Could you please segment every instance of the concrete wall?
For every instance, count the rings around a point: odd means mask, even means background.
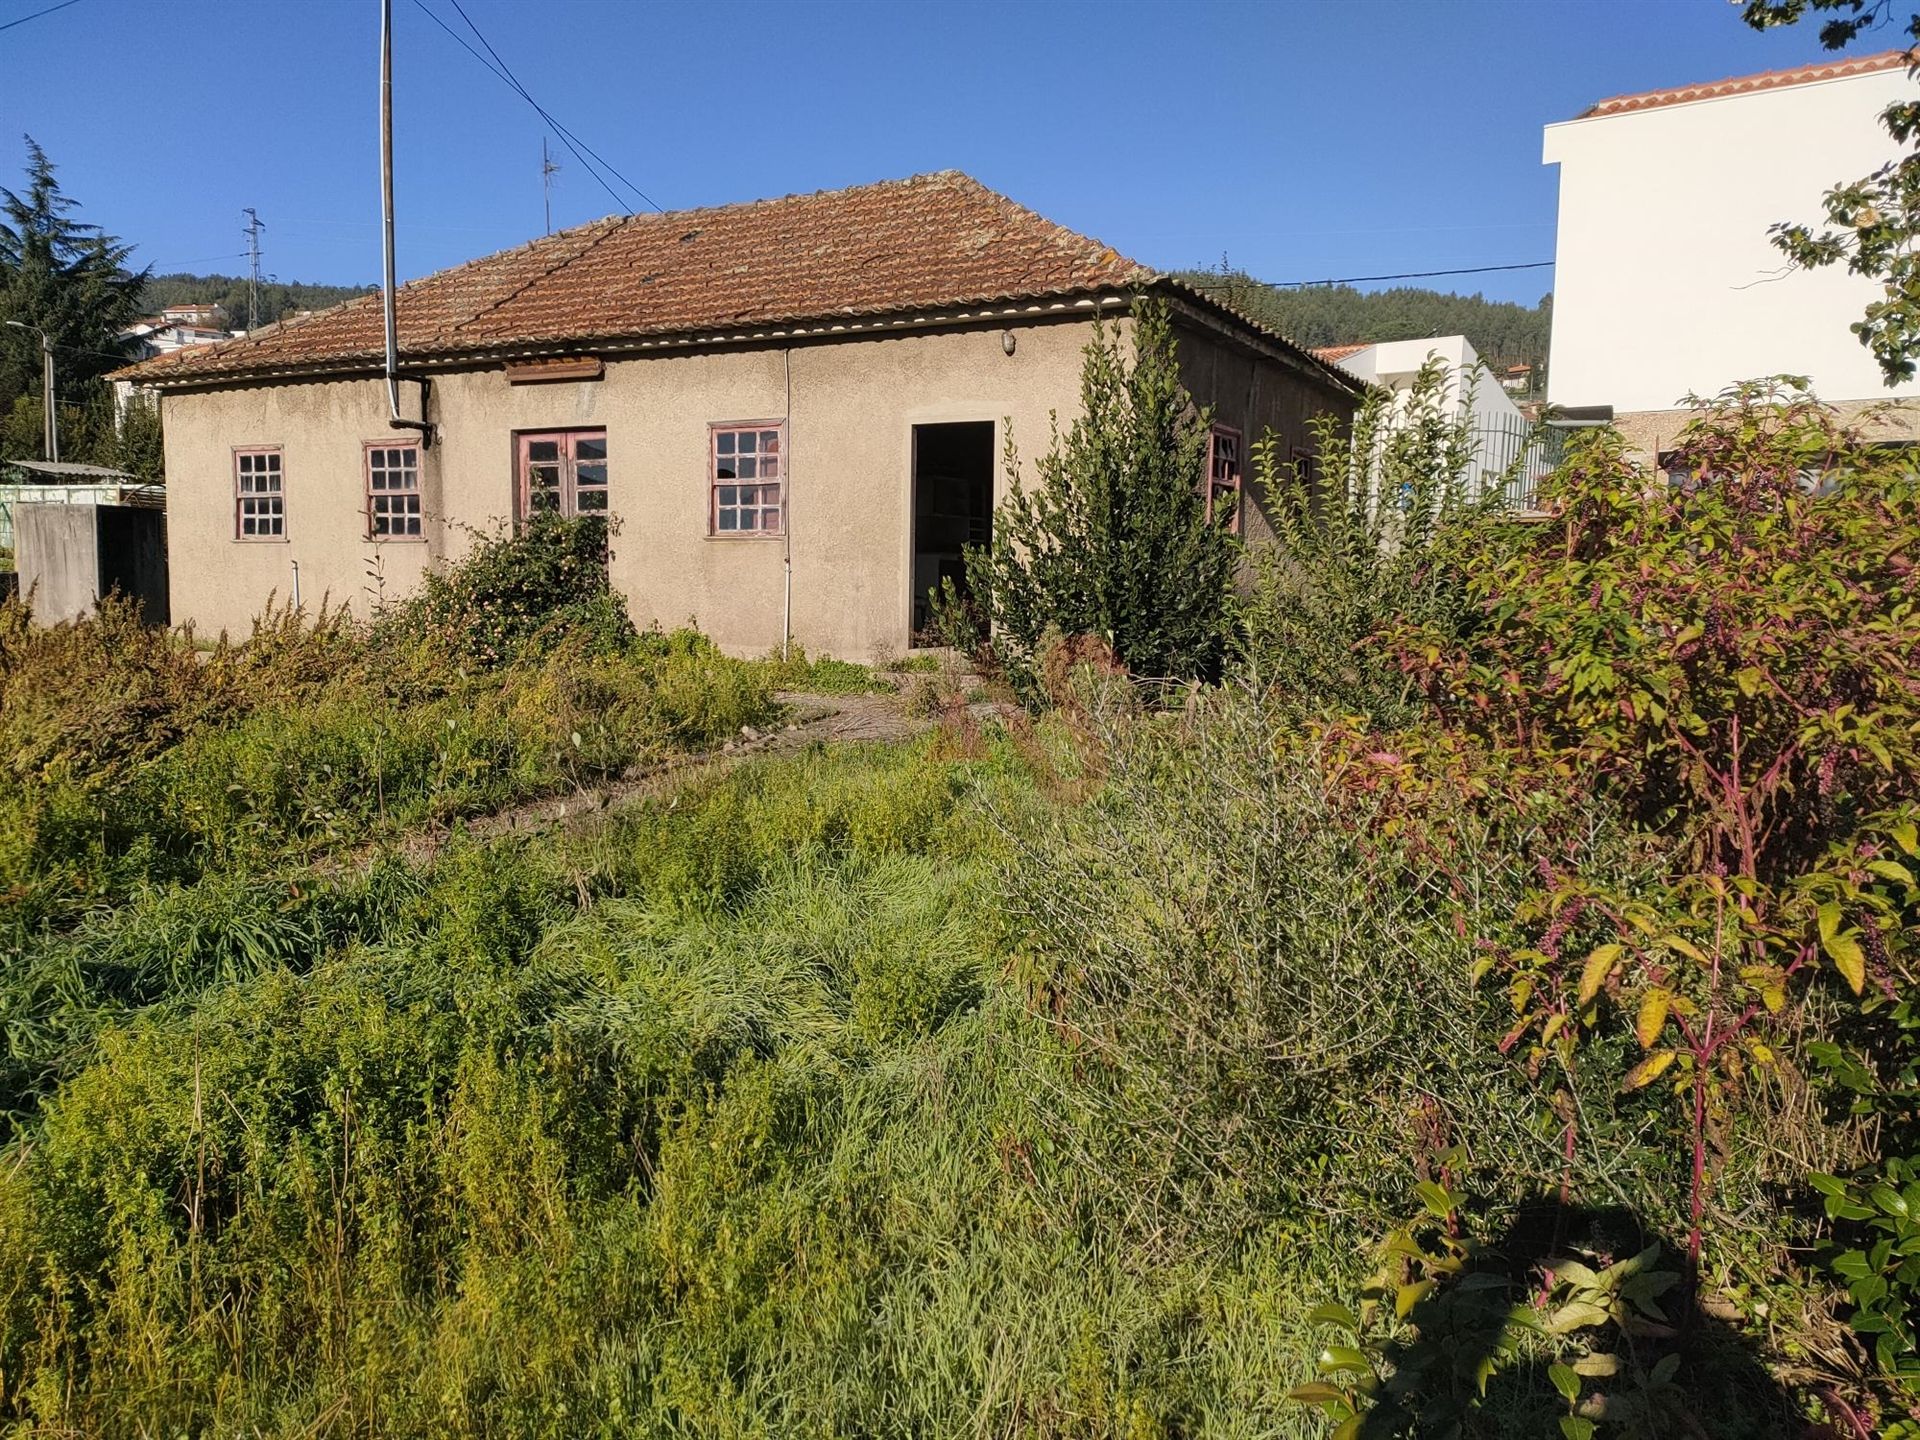
[[[173,619],[242,635],[271,594],[287,599],[297,561],[303,602],[344,604],[361,613],[413,589],[427,568],[463,554],[479,533],[508,525],[514,510],[514,432],[585,427],[607,429],[614,533],[609,573],[640,625],[694,623],[734,653],[763,653],[782,641],[787,540],[777,537],[721,538],[708,536],[708,424],[772,420],[789,413],[788,470],[794,638],[810,651],[858,659],[909,645],[913,425],[972,420],[994,422],[997,456],[1010,422],[1028,484],[1050,440],[1050,411],[1067,425],[1077,411],[1081,353],[1092,323],[1074,320],[819,343],[608,359],[602,379],[510,386],[498,367],[435,376],[431,403],[440,438],[423,461],[423,537],[369,541],[363,511],[363,443],[389,437],[382,383],[373,379],[271,385],[167,395],[165,408]],[[1196,395],[1253,440],[1267,425],[1303,445],[1307,415],[1343,399],[1330,384],[1321,392],[1278,367],[1197,330],[1181,334],[1183,362]],[[287,536],[269,541],[235,539],[232,449],[259,445],[282,447]],[[1005,474],[996,476],[996,501],[1008,492]]]
[[[46,625],[91,615],[99,595],[99,557],[96,517],[99,507],[91,504],[54,505],[38,503],[20,508],[15,515],[16,556],[21,594],[29,597],[35,620]]]
[[[1904,70],[1895,70],[1561,123],[1545,128],[1544,159],[1561,167],[1549,398],[1558,405],[1611,405],[1619,412],[1673,411],[1688,392],[1709,395],[1737,381],[1780,372],[1807,375],[1822,399],[1838,401],[1920,393],[1920,380],[1887,390],[1871,357],[1848,329],[1880,291],[1871,281],[1833,269],[1789,273],[1767,237],[1775,221],[1819,221],[1825,190],[1868,174],[1899,153],[1877,120],[1882,108],[1913,93]]]

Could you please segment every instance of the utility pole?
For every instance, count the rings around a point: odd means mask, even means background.
[[[259,236],[264,227],[254,208],[248,207],[241,212],[249,218],[249,223],[242,229],[249,242],[250,274],[248,318],[248,332],[258,328],[258,297],[260,277],[260,253]]]
[[[545,210],[545,233],[551,234],[551,199],[552,177],[562,168],[551,160],[548,151],[547,137],[543,133],[542,140],[542,166],[543,198]]]
[[[19,321],[7,321],[9,327],[33,330],[39,337],[42,351],[43,415],[43,455],[48,462],[57,463],[59,459],[57,416],[55,405],[55,378],[53,346],[46,331],[40,327]]]

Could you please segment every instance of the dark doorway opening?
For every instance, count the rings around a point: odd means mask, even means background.
[[[913,430],[913,494],[912,628],[914,644],[937,643],[929,633],[932,619],[930,597],[949,577],[963,596],[968,595],[963,551],[967,545],[985,545],[990,538],[993,503],[993,421],[916,425]]]

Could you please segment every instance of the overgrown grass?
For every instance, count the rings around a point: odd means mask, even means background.
[[[695,634],[633,634],[571,531],[484,555],[398,623],[268,621],[249,643],[202,653],[123,621],[37,633],[0,611],[0,739],[15,746],[0,867],[12,924],[0,1019],[0,1429],[46,1435],[1313,1437],[1326,1421],[1287,1393],[1357,1412],[1365,1374],[1387,1399],[1360,1434],[1585,1435],[1562,1397],[1608,1385],[1607,1434],[1784,1434],[1806,1414],[1898,1416],[1896,1391],[1849,1391],[1834,1291],[1802,1268],[1810,1217],[1795,1188],[1810,1167],[1850,1172],[1836,1218],[1886,1205],[1867,1168],[1911,1088],[1912,822],[1876,822],[1846,897],[1802,943],[1881,935],[1866,996],[1777,976],[1783,1015],[1709,1096],[1638,1082],[1661,1027],[1717,1001],[1678,988],[1680,945],[1658,941],[1663,1004],[1610,981],[1612,912],[1701,867],[1677,812],[1658,823],[1533,743],[1495,744],[1445,710],[1477,716],[1523,664],[1557,665],[1551,633],[1498,673],[1464,669],[1436,700],[1400,686],[1378,622],[1336,595],[1353,633],[1313,655],[1287,639],[1324,601],[1249,612],[1295,669],[1177,693],[1132,682],[1093,636],[1048,646],[1036,677],[1053,713],[981,729],[946,671],[899,698],[940,723],[923,741],[753,758],[538,838],[453,836],[429,864],[371,843],[714,741],[768,717],[774,689],[871,689],[873,672],[825,660],[728,662]],[[1675,1221],[1697,1197],[1703,1261],[1620,1283],[1672,1307],[1653,1331],[1602,1308],[1548,1334],[1549,1294],[1654,1240],[1658,1266],[1676,1267]],[[1488,610],[1451,582],[1422,663],[1488,636]],[[1364,1316],[1320,1303],[1361,1292],[1385,1234],[1395,1237]],[[1872,777],[1911,816],[1911,784],[1886,765]],[[1838,1101],[1808,1061],[1852,1078]],[[1629,474],[1613,503],[1654,504]]]
[[[0,911],[17,937],[129,896],[140,884],[188,882],[215,870],[252,869],[590,784],[675,751],[703,749],[777,716],[772,666],[729,660],[693,631],[635,634],[599,572],[584,573],[578,531],[561,528],[490,545],[417,599],[365,626],[339,614],[270,613],[246,642],[199,650],[192,634],[145,631],[130,610],[109,604],[95,620],[37,629],[19,604],[0,605],[0,745],[11,758],[0,775]],[[504,610],[481,597],[480,581],[509,588]]]

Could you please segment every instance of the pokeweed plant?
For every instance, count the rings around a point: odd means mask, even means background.
[[[1291,1389],[1289,1398],[1318,1408],[1335,1423],[1334,1440],[1403,1435],[1446,1437],[1468,1434],[1496,1376],[1540,1370],[1565,1411],[1555,1418],[1564,1440],[1593,1440],[1602,1419],[1622,1434],[1661,1434],[1698,1427],[1689,1414],[1675,1327],[1661,1299],[1683,1283],[1679,1273],[1662,1265],[1665,1251],[1657,1240],[1629,1257],[1544,1256],[1537,1265],[1473,1234],[1465,1196],[1438,1180],[1416,1184],[1417,1214],[1388,1234],[1381,1248],[1382,1264],[1361,1288],[1357,1310],[1335,1301],[1315,1307],[1308,1319],[1337,1333],[1316,1358],[1317,1379]],[[1447,1176],[1467,1161],[1457,1146],[1441,1158],[1440,1173]]]
[[[1611,431],[1590,438],[1542,489],[1550,523],[1505,526],[1467,584],[1481,624],[1464,644],[1419,625],[1402,626],[1391,643],[1445,723],[1526,758],[1544,784],[1599,790],[1670,848],[1665,880],[1623,891],[1541,859],[1541,892],[1519,918],[1531,943],[1506,946],[1480,963],[1507,983],[1519,1018],[1507,1044],[1529,1037],[1568,1067],[1582,1041],[1625,1021],[1639,1052],[1621,1087],[1669,1086],[1681,1103],[1690,1144],[1689,1258],[1697,1265],[1710,1186],[1709,1144],[1747,1070],[1772,1067],[1801,1003],[1829,973],[1853,996],[1891,995],[1914,986],[1915,776],[1920,767],[1920,484],[1909,464],[1871,451],[1792,381],[1745,384],[1697,406],[1662,479],[1632,463]]]

